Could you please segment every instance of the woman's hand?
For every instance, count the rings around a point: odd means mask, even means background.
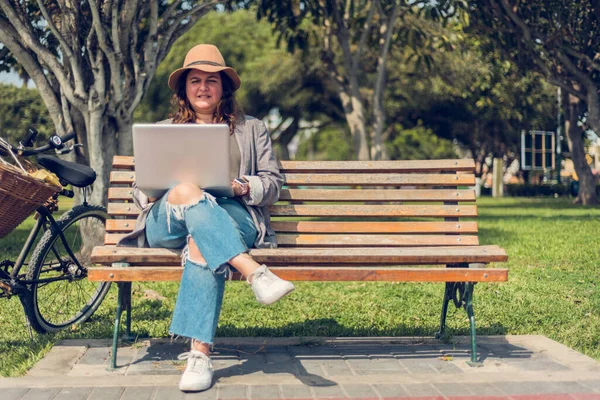
[[[248,182],[238,178],[239,179],[236,179],[231,182],[231,186],[234,192],[235,196],[243,197],[249,193],[249,186]],[[239,182],[241,181],[245,183],[243,183]]]

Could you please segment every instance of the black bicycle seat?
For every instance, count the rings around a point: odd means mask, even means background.
[[[88,166],[83,165],[63,160],[52,156],[41,155],[36,158],[38,163],[45,168],[54,173],[61,179],[76,187],[85,187],[90,185],[96,180],[96,174],[94,170]]]

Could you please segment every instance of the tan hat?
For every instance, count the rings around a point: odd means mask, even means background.
[[[187,54],[183,63],[183,67],[176,70],[170,75],[168,82],[169,87],[176,92],[177,83],[182,73],[190,69],[195,69],[207,72],[215,72],[222,71],[230,77],[236,90],[240,87],[241,81],[235,70],[226,66],[224,59],[217,47],[209,44],[201,44],[192,48]]]

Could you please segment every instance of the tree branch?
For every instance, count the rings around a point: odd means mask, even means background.
[[[57,29],[42,0],[37,0],[37,4],[51,31],[58,40],[65,57],[71,65],[71,70],[73,74],[74,84],[75,90],[78,95],[82,97],[85,96],[84,80],[82,74],[81,66],[78,62],[79,58],[75,57],[69,45],[61,33]]]
[[[372,0],[370,9],[368,13],[367,18],[363,26],[363,30],[360,37],[358,47],[353,58],[353,69],[357,69],[360,61],[360,57],[365,46],[370,30],[371,30],[374,13],[376,6],[379,2],[379,0]]]
[[[93,26],[98,40],[98,46],[103,52],[109,64],[111,76],[111,80],[118,80],[121,78],[120,69],[120,64],[116,58],[114,53],[114,49],[109,46],[107,34],[103,26],[99,8],[97,0],[89,0],[92,17]],[[113,102],[120,103],[123,99],[122,85],[119,84],[112,87]],[[95,84],[100,103],[104,102],[106,94],[106,87],[100,87]]]
[[[600,72],[600,63],[596,62],[592,59],[586,55],[567,47],[563,47],[560,49],[570,56],[574,57],[581,61],[583,61],[586,63],[593,69]]]
[[[25,25],[16,13],[12,6],[5,0],[0,0],[0,6],[7,17],[5,22],[13,27],[14,31],[19,42],[32,50],[43,64],[52,72],[55,78],[65,90],[65,94],[71,103],[80,105],[83,104],[82,100],[75,95],[70,84],[63,66],[59,63],[54,55],[46,48],[39,43],[39,41],[33,39],[35,36],[29,26]],[[10,51],[15,57],[17,52]]]

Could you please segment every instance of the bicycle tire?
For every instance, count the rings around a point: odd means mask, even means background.
[[[88,282],[87,277],[87,268],[90,264],[89,259],[93,246],[103,244],[105,224],[108,215],[104,207],[89,205],[79,205],[64,213],[57,221],[57,228],[48,229],[44,234],[34,250],[28,265],[27,280],[32,281],[55,277],[68,277],[70,279],[44,283],[31,283],[20,298],[32,328],[40,333],[55,332],[88,319],[98,308],[110,288],[110,282]],[[81,222],[94,224],[98,235],[86,235],[86,237],[95,236],[93,241],[80,249],[75,245]],[[83,268],[79,267],[64,249],[64,244],[60,238],[60,230],[71,243],[71,235],[74,235],[70,247]],[[75,303],[71,297],[74,291],[77,296]],[[52,261],[47,258],[57,255]],[[84,257],[81,256],[81,251],[85,253]],[[64,288],[64,293],[58,290]]]

